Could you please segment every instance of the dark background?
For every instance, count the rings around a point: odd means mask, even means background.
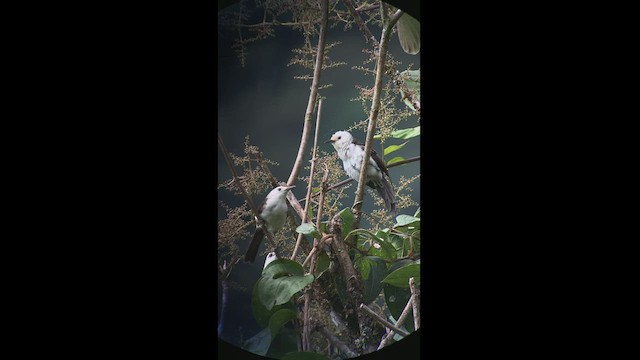
[[[276,161],[281,165],[270,167],[275,177],[281,181],[287,180],[298,150],[309,93],[310,81],[295,80],[294,76],[312,72],[299,66],[287,66],[293,54],[290,50],[303,44],[303,34],[284,26],[276,27],[275,36],[248,45],[246,63],[244,68],[231,46],[238,32],[219,25],[217,62],[218,90],[217,99],[218,133],[223,139],[228,150],[237,155],[243,155],[244,139],[249,134],[252,145],[257,145],[268,159]],[[331,153],[335,151],[331,145],[323,143],[336,131],[342,130],[367,117],[369,111],[364,112],[360,101],[351,101],[359,95],[356,85],[372,88],[374,78],[352,69],[352,66],[362,65],[367,56],[361,49],[369,48],[357,26],[346,31],[339,25],[327,32],[327,43],[342,42],[330,50],[329,56],[334,61],[345,61],[347,65],[324,70],[321,76],[321,84],[334,84],[329,88],[321,90],[318,94],[325,97],[319,134],[319,149]],[[251,291],[262,270],[264,259],[260,252],[254,264],[240,263],[233,271],[230,280],[244,287],[244,292],[231,287],[222,338],[238,346],[240,335],[246,339],[254,335],[260,330],[251,313]],[[388,51],[401,63],[397,68],[401,71],[412,64],[412,69],[420,69],[420,55],[407,55],[402,49],[395,34],[391,39]],[[409,178],[420,173],[420,162],[415,162],[390,169],[391,180],[397,184],[402,176]],[[420,138],[413,138],[401,149],[387,156],[386,161],[398,155],[408,158],[420,155]],[[217,192],[218,200],[234,207],[242,204],[243,198],[222,189]],[[218,147],[218,184],[233,177]],[[420,178],[411,185],[414,202],[420,203]],[[346,206],[353,204],[355,186],[351,186],[342,202]],[[293,192],[300,199],[306,195],[306,185],[299,181]],[[412,116],[397,127],[408,128],[418,126],[417,116]],[[262,22],[262,11],[253,11],[254,18],[245,22],[249,24]],[[363,210],[368,213],[375,208],[367,195]],[[355,130],[351,133],[363,142],[366,134],[363,130]],[[414,214],[419,206],[399,210],[399,214]],[[238,242],[242,252],[248,245],[250,237]],[[218,206],[218,219],[226,217],[225,209]],[[405,140],[390,139],[385,145],[400,144]],[[305,165],[310,160],[311,142],[304,160]],[[402,110],[405,106],[398,97],[395,107]],[[309,171],[302,168],[299,176],[307,176]],[[252,199],[257,205],[263,200],[262,196]],[[237,4],[223,11],[237,11]],[[371,31],[381,32],[375,27],[370,26]],[[378,140],[375,148],[381,153]],[[309,141],[313,142],[313,131]]]
[[[215,10],[181,6],[67,7],[43,5],[9,13],[18,22],[7,40],[8,50],[9,105],[16,109],[9,117],[16,128],[5,131],[8,162],[17,167],[6,171],[6,179],[19,178],[6,188],[8,194],[19,198],[8,216],[28,217],[5,242],[9,281],[20,286],[6,291],[15,321],[9,325],[12,336],[27,338],[23,353],[41,352],[71,356],[136,354],[199,358],[214,355],[216,313],[214,223],[216,143],[212,135],[216,132],[216,50],[213,23]],[[601,51],[592,44],[599,36],[584,23],[599,16],[576,17],[576,9],[550,5],[429,4],[422,8],[423,49],[423,109],[429,109],[430,121],[424,123],[422,139],[431,150],[423,153],[422,201],[430,207],[423,236],[441,240],[424,242],[423,306],[422,352],[428,355],[495,355],[544,354],[601,348],[591,311],[602,312],[604,306],[589,301],[603,289],[590,283],[604,267],[600,253],[584,257],[584,247],[601,249],[588,240],[600,224],[592,217],[609,209],[593,205],[591,194],[602,186],[589,181],[602,170],[591,165],[583,177],[573,173],[597,158],[584,156],[602,136],[581,132],[589,120],[607,121],[600,98],[593,97],[604,90],[584,75],[600,68],[589,61]]]

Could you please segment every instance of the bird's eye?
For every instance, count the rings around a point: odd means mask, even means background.
[[[338,137],[338,139],[341,139],[341,137]]]
[[[277,189],[280,191],[283,189],[279,188]]]

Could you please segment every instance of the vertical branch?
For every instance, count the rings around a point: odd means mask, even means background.
[[[310,201],[311,197],[313,180],[315,168],[315,166],[317,159],[316,154],[320,120],[321,116],[322,104],[322,99],[319,100],[316,122],[314,140],[309,179],[307,187],[307,192],[306,196],[305,207],[303,213],[302,223],[306,223],[309,219],[308,219],[308,211],[310,206],[312,206]],[[303,238],[303,234],[299,233],[293,252],[290,258],[292,260],[294,260],[296,256],[301,242]]]
[[[382,90],[382,86],[385,68],[389,38],[393,27],[403,13],[400,9],[387,21],[386,12],[387,8],[384,2],[381,2],[381,6],[383,21],[383,30],[379,46],[374,90],[365,143],[364,156],[359,176],[357,190],[353,208],[354,216],[353,228],[359,228],[364,192],[365,188],[366,168],[369,162],[377,120],[378,113],[380,108],[380,101]]]
[[[417,330],[420,328],[420,314],[419,307],[420,301],[419,296],[419,290],[416,289],[415,283],[415,279],[413,277],[409,279],[409,285],[412,296],[411,295],[412,302],[411,300],[413,311],[414,325],[414,329]]]
[[[309,308],[313,291],[311,286],[305,294],[305,299],[303,317],[304,317],[303,328],[303,347],[304,351],[311,351],[311,344],[310,340],[311,328],[312,328],[309,317],[310,313]],[[314,237],[314,246],[307,259],[310,259],[309,273],[314,274],[316,269],[317,259],[319,255],[320,248],[331,235],[325,235],[320,241]],[[324,175],[322,181],[322,187],[326,189],[326,185],[328,177],[328,167],[325,165]],[[324,191],[321,196],[318,213],[318,224],[318,229],[321,217],[321,210],[324,200]],[[310,197],[310,192],[308,195],[308,200]]]
[[[318,45],[310,94],[305,116],[303,131],[299,148],[295,162],[289,178],[287,182],[288,185],[293,185],[295,182],[302,164],[307,145],[311,124],[312,115],[316,101],[324,55],[326,31],[328,16],[328,0],[322,0],[321,5],[322,19],[321,19]]]

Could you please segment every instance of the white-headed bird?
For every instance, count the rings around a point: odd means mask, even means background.
[[[245,261],[253,263],[258,252],[258,250],[264,236],[264,225],[270,233],[274,234],[283,227],[288,213],[288,207],[286,199],[287,193],[296,186],[279,186],[270,191],[258,209],[259,217],[256,223],[256,231],[250,244],[245,254]]]
[[[358,181],[364,155],[364,145],[355,140],[349,132],[345,131],[337,131],[327,142],[331,142],[343,163],[343,167],[348,176],[354,180]],[[386,209],[394,213],[398,213],[393,189],[391,185],[388,171],[384,163],[372,148],[369,162],[367,168],[366,185],[376,190],[378,194],[384,201]]]

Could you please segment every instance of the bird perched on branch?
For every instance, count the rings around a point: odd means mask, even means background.
[[[343,163],[343,167],[348,176],[358,182],[364,156],[364,145],[355,140],[349,132],[345,131],[337,131],[326,143],[331,142]],[[390,177],[386,166],[382,160],[372,148],[367,168],[366,185],[376,190],[379,195],[384,201],[386,209],[394,213],[398,213],[393,189],[390,182]]]
[[[248,248],[245,254],[244,261],[253,263],[258,252],[258,250],[264,236],[265,227],[272,234],[274,234],[283,227],[288,213],[288,208],[286,198],[288,192],[296,186],[279,186],[270,191],[258,209],[258,216],[256,224],[256,231]]]

